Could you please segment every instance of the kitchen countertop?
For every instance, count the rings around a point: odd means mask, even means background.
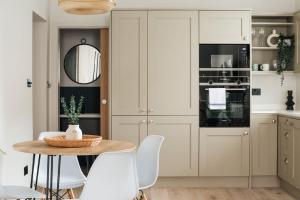
[[[277,114],[283,116],[289,117],[300,118],[300,110],[289,111],[283,110],[256,110],[252,111],[252,114]]]

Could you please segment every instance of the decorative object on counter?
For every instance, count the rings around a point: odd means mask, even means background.
[[[252,71],[258,71],[259,69],[259,64],[253,64],[252,67]]]
[[[279,37],[279,38],[277,54],[277,72],[280,76],[281,73],[281,86],[283,85],[284,81],[284,76],[283,71],[287,70],[287,68],[291,66],[293,60],[294,52],[294,37],[292,36],[283,36],[281,33]]]
[[[44,140],[49,146],[57,147],[72,148],[92,147],[96,146],[102,141],[102,137],[101,136],[89,135],[83,135],[82,138],[82,140],[67,140],[66,141],[65,136],[45,137]]]
[[[286,105],[287,106],[286,110],[294,110],[294,107],[293,107],[295,104],[293,100],[293,91],[291,90],[289,90],[288,93]]]
[[[102,14],[107,12],[113,9],[116,5],[116,0],[69,0],[59,0],[59,7],[60,7],[66,12],[71,14],[84,15],[89,15]]]
[[[265,44],[266,41],[265,40],[265,29],[261,27],[259,30],[259,46],[263,47],[267,46]]]
[[[64,112],[65,115],[67,116],[69,125],[68,129],[66,131],[66,135],[65,139],[68,140],[81,140],[82,138],[82,132],[79,126],[79,116],[80,116],[84,100],[84,98],[85,97],[81,96],[77,107],[76,109],[76,104],[75,97],[73,94],[70,98],[69,108],[67,105],[66,101],[64,97],[61,98],[61,102]]]
[[[279,34],[275,31],[277,30],[272,30],[272,34],[270,34],[267,38],[267,43],[269,47],[274,47],[274,48],[278,46],[278,42]]]

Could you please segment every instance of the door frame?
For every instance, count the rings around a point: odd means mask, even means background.
[[[55,23],[50,25],[49,40],[48,70],[47,75],[48,73],[47,83],[48,81],[48,114],[47,112],[48,118],[48,131],[55,131],[59,130],[59,100],[58,102],[59,96],[60,72],[60,48],[59,43],[60,39],[59,35],[60,29],[107,29],[110,33],[110,27],[106,25],[100,26],[87,25],[83,23],[77,25],[60,24]],[[109,69],[110,63],[110,46],[108,45],[107,56],[107,74],[111,73]],[[108,119],[107,124],[108,129],[107,135],[103,137],[109,137],[109,128],[110,120]],[[108,105],[107,113],[107,119],[109,116],[110,109]],[[108,89],[110,86],[109,80],[106,81]],[[110,97],[108,94],[108,102],[110,101]],[[110,37],[108,37],[108,43],[109,45]],[[107,75],[108,79],[109,76]],[[110,34],[107,35],[110,36]],[[101,77],[100,80],[101,82]]]

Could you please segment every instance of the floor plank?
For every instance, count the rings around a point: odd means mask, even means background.
[[[234,188],[153,188],[145,192],[149,200],[297,200],[292,197],[280,188],[255,188],[251,190],[246,189]],[[80,194],[81,189],[75,190],[75,194],[78,198]]]

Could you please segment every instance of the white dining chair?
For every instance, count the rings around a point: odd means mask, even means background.
[[[137,168],[139,184],[139,189],[141,192],[141,198],[145,200],[148,199],[143,191],[143,190],[151,188],[156,182],[158,177],[159,171],[159,163],[160,151],[164,138],[163,136],[155,135],[150,135],[145,138],[140,145],[138,150],[137,153]]]
[[[76,156],[62,156],[61,159],[60,181],[59,185],[61,190],[66,190],[68,195],[70,199],[75,199],[73,191],[74,188],[78,188],[83,186],[87,180],[80,167],[78,160]],[[47,156],[41,156],[39,172],[38,180],[38,184],[37,184],[39,187],[46,188],[47,178]],[[58,157],[54,157],[53,160],[53,176],[54,174],[53,185],[56,189],[57,181],[58,161]],[[66,133],[64,132],[42,132],[39,136],[39,140],[43,140],[46,137],[51,137],[56,136],[63,135]],[[37,161],[34,163],[36,164],[35,168],[35,172],[37,169]],[[36,176],[35,175],[34,179],[34,183],[36,179]],[[36,172],[34,174],[36,175]]]
[[[107,200],[131,200],[135,198],[138,194],[138,183],[136,167],[136,152],[134,151],[132,152],[114,152],[104,153],[99,156],[95,161],[90,170],[89,174],[87,178],[87,182],[84,187],[81,195],[79,200],[100,200],[98,199]]]
[[[29,188],[28,188],[21,186],[0,186],[0,199],[33,199],[33,198],[37,199],[41,199],[45,198],[45,195],[38,192]]]

